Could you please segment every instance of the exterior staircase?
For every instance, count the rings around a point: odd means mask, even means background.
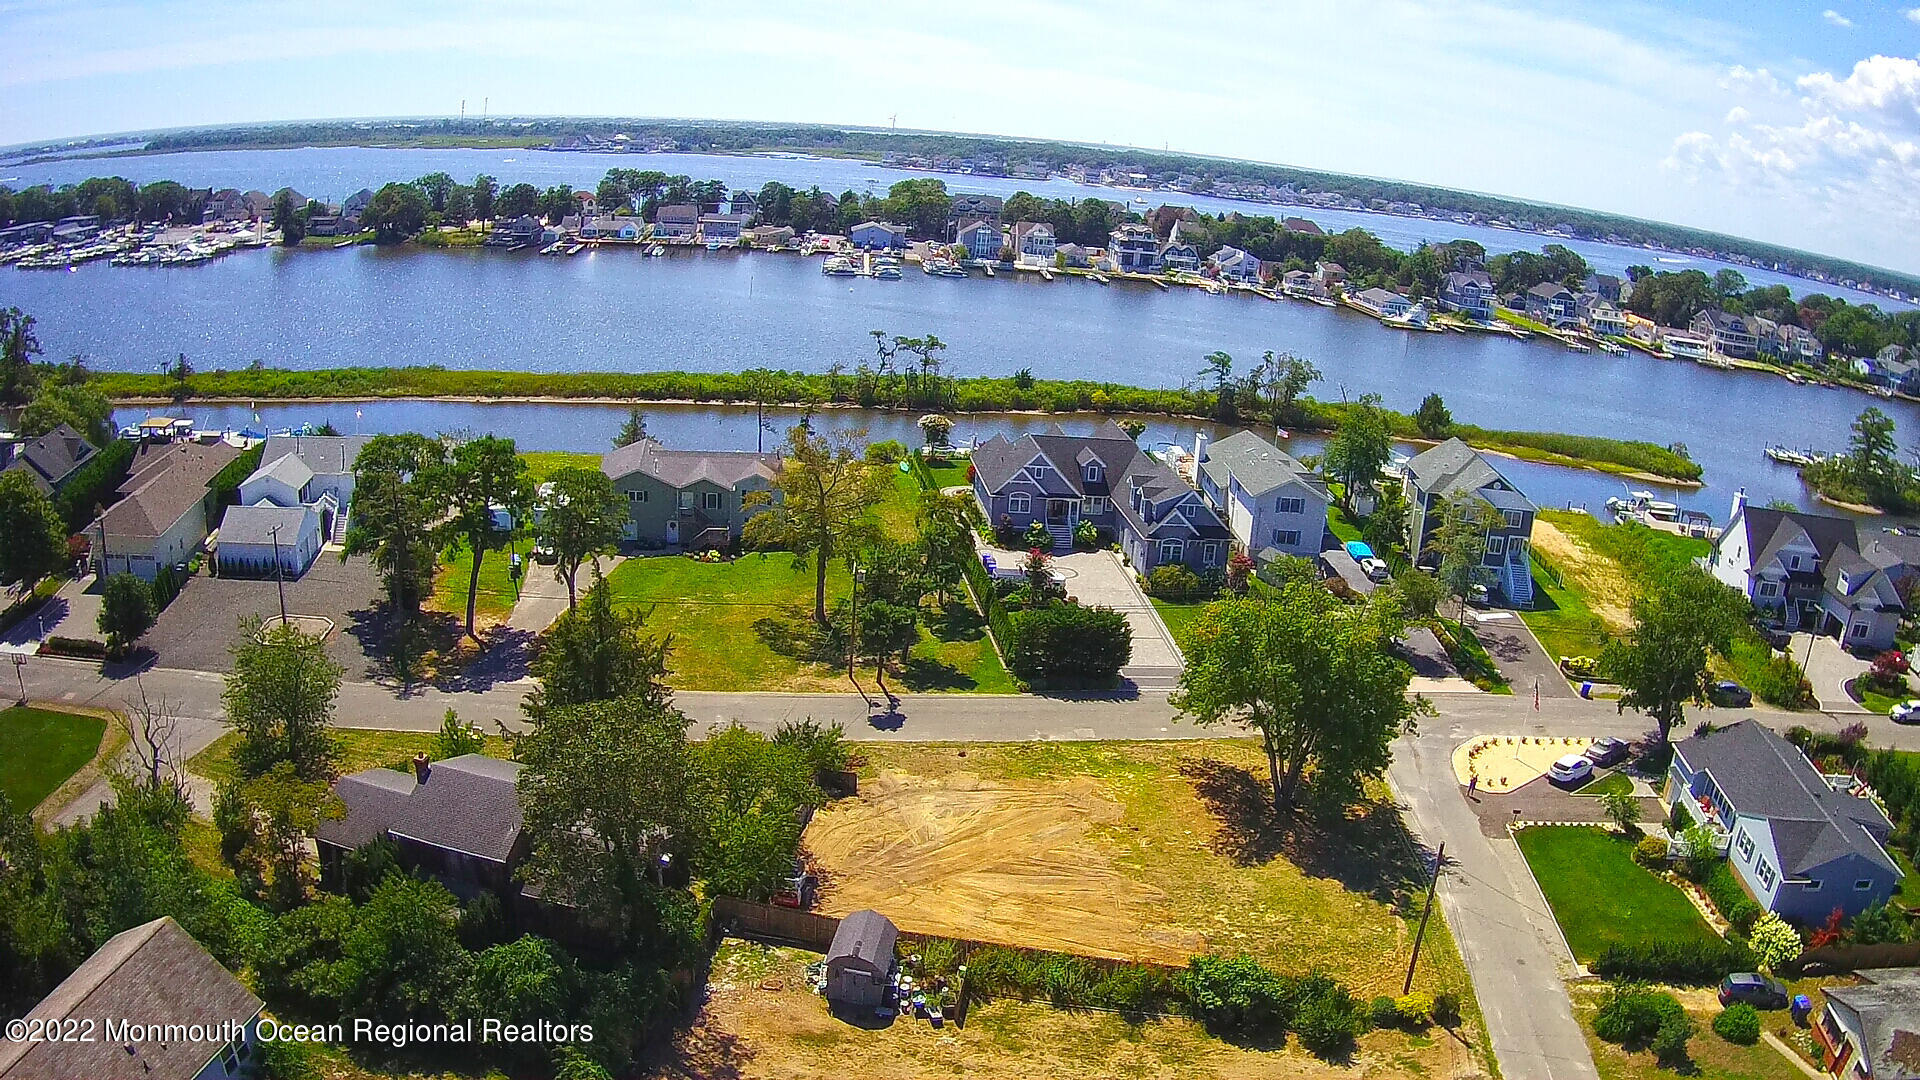
[[[1505,565],[1502,586],[1510,605],[1515,608],[1530,608],[1533,602],[1534,592],[1530,563],[1527,559],[1523,558],[1517,562],[1510,561]]]
[[[1049,533],[1053,539],[1053,553],[1071,553],[1074,547],[1073,527],[1067,524],[1048,522],[1046,526]]]

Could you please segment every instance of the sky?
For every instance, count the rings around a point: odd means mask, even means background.
[[[1668,220],[1920,273],[1920,1],[1784,3],[1744,0],[1501,3],[1496,0],[1203,0],[1189,4],[1146,0],[977,0],[961,5],[892,0],[575,3],[332,0],[329,4],[0,0],[0,145],[120,131],[236,122],[390,116],[489,114],[659,116],[898,126],[1159,147],[1421,182]]]

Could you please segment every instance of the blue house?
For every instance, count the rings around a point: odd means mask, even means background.
[[[1108,420],[1090,436],[1068,436],[1056,426],[1048,434],[1026,434],[1011,440],[998,434],[972,451],[973,490],[990,524],[1024,530],[1036,521],[1043,522],[1054,539],[1054,551],[1071,551],[1075,527],[1083,520],[1109,531],[1138,572],[1144,575],[1161,564],[1182,563],[1199,573],[1224,567],[1233,536],[1204,497],[1166,464],[1143,450],[1117,425]]]
[[[1803,925],[1822,924],[1836,907],[1850,917],[1892,896],[1903,874],[1883,845],[1892,828],[1886,816],[1873,802],[1833,786],[1799,750],[1759,722],[1750,719],[1676,743],[1666,793],[1669,809],[1683,806],[1693,821],[1704,824],[1726,842],[1729,865],[1761,907]]]
[[[849,233],[849,239],[854,247],[869,250],[899,250],[907,247],[908,231],[906,226],[874,221],[857,224]]]

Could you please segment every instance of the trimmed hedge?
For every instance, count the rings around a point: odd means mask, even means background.
[[[1657,940],[1630,944],[1610,945],[1591,966],[1595,973],[1609,979],[1623,979],[1696,986],[1714,985],[1731,972],[1754,970],[1758,962],[1751,950],[1741,943],[1733,941],[1690,941]]]
[[[1053,602],[1043,607],[1017,612],[1007,619],[1009,634],[1002,642],[1008,666],[1014,674],[1031,683],[1059,686],[1109,685],[1131,658],[1131,633],[1124,615],[1110,608]]]
[[[111,501],[112,495],[127,476],[137,448],[131,440],[116,439],[80,467],[65,483],[55,498],[55,505],[66,524],[69,534],[80,534],[92,522],[98,506]]]
[[[1727,860],[1720,860],[1714,864],[1703,883],[1703,888],[1716,909],[1739,933],[1746,935],[1763,912],[1763,908],[1743,889]]]

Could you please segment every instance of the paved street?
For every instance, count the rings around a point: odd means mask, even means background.
[[[1559,671],[1556,658],[1547,656],[1532,632],[1517,615],[1510,611],[1496,610],[1469,612],[1474,632],[1496,665],[1513,686],[1516,695],[1530,697],[1536,685],[1542,697],[1568,698],[1577,696]]]

